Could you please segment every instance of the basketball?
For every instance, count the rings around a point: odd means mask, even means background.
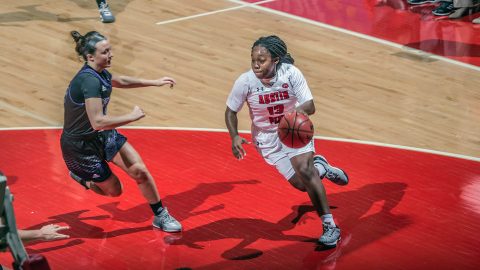
[[[303,147],[309,143],[312,139],[314,134],[314,126],[309,117],[296,111],[292,111],[284,115],[281,119],[278,126],[278,135],[282,143],[291,148],[299,148]]]

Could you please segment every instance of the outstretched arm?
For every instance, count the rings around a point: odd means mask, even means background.
[[[22,241],[31,241],[35,240],[50,241],[56,240],[65,239],[69,238],[69,235],[67,235],[59,233],[59,231],[64,230],[70,228],[67,226],[61,226],[54,224],[50,224],[45,226],[44,225],[41,229],[33,230],[18,230],[18,232],[19,236]]]
[[[122,88],[134,88],[150,86],[157,86],[170,85],[170,89],[171,88],[176,84],[176,82],[173,78],[167,77],[163,77],[159,79],[154,80],[150,80],[132,77],[126,76],[119,76],[113,75],[112,80],[112,85],[113,87]]]
[[[243,159],[245,155],[246,157],[246,152],[242,145],[243,144],[251,144],[247,140],[239,136],[238,131],[238,123],[237,112],[233,111],[227,106],[225,113],[225,120],[227,128],[229,131],[230,136],[232,140],[232,152],[234,156],[238,159]]]

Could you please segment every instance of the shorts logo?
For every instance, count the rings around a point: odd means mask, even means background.
[[[102,86],[102,92],[108,91],[107,90],[107,89],[103,84]]]
[[[92,178],[98,178],[101,177],[97,174],[94,174],[93,173]]]

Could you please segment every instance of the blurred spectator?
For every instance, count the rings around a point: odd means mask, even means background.
[[[454,0],[453,3],[454,7],[456,8],[455,12],[449,15],[449,18],[454,19],[473,14],[473,13],[477,12],[480,4],[480,0]],[[480,19],[478,18],[471,21],[474,23],[480,23]]]
[[[455,12],[456,8],[454,7],[453,0],[443,0],[438,3],[440,3],[436,8],[432,10],[432,13],[437,16],[447,16]]]

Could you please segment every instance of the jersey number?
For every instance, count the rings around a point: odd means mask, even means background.
[[[277,105],[268,107],[267,108],[267,109],[270,115],[272,115],[273,116],[269,117],[269,120],[271,124],[278,124],[283,116],[284,109],[284,105],[282,104]],[[274,115],[278,115],[279,116],[274,116]]]

